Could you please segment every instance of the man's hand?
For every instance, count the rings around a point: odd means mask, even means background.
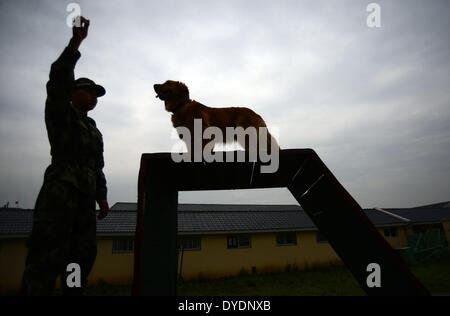
[[[78,16],[74,21],[73,28],[72,27],[73,33],[73,34],[68,46],[72,49],[72,50],[77,51],[82,41],[87,37],[90,21],[82,16]]]
[[[107,215],[109,211],[109,206],[107,200],[101,200],[103,201],[99,201],[98,203],[100,207],[100,211],[97,217],[100,220],[104,219]]]

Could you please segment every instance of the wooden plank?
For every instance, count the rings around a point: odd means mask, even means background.
[[[360,207],[320,160],[316,155],[314,162],[308,165],[310,170],[316,170],[316,175],[320,174],[309,188],[305,192],[304,179],[298,178],[296,182],[292,183],[288,188],[303,208],[308,214],[319,230],[327,239],[329,243],[349,269],[365,292],[369,295],[383,296],[388,295],[428,295],[427,290],[421,285],[403,262],[399,256],[379,233]],[[372,272],[368,267],[375,262],[380,268],[380,287],[375,287],[366,281]]]

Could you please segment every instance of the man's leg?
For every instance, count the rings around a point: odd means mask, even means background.
[[[89,275],[95,262],[97,251],[96,227],[95,203],[94,199],[80,194],[78,198],[78,203],[80,207],[72,214],[72,229],[70,239],[71,240],[70,251],[67,264],[71,263],[75,263],[80,266],[81,278],[81,287],[68,287],[65,281],[67,277],[71,272],[65,272],[62,278],[64,281],[62,284],[63,295],[74,296],[83,294],[86,287]]]
[[[20,292],[21,295],[50,295],[55,286],[55,282],[58,275],[64,268],[64,264],[68,255],[68,246],[70,227],[70,223],[67,216],[67,211],[71,207],[70,196],[74,190],[70,185],[57,181],[53,181],[44,184],[37,199],[33,216],[33,227],[31,235],[28,241],[28,252]]]

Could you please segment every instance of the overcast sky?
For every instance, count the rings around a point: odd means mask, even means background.
[[[193,99],[210,106],[248,106],[260,114],[269,125],[278,129],[281,148],[313,148],[348,191],[364,207],[405,207],[450,200],[450,56],[449,23],[450,1],[427,0],[377,1],[381,9],[381,28],[367,27],[367,6],[372,0],[325,1],[241,0],[109,1],[78,1],[82,15],[91,20],[89,35],[80,48],[82,56],[76,67],[75,77],[88,77],[103,85],[107,92],[91,115],[104,135],[106,168],[110,204],[136,201],[139,164],[141,153],[169,152],[175,143],[169,112],[165,112],[162,100],[156,99],[152,86],[168,79],[181,80],[188,85]],[[51,63],[57,58],[70,39],[71,29],[66,25],[68,1],[1,1],[0,6],[0,204],[19,202],[21,207],[32,208],[42,183],[44,171],[50,161],[50,151],[44,121],[45,87]],[[296,203],[285,188],[268,190],[180,193],[180,203]]]

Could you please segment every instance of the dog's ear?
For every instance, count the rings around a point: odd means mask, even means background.
[[[187,99],[189,99],[189,90],[187,86],[182,82],[181,81],[177,81],[178,88],[180,95],[181,95]]]

